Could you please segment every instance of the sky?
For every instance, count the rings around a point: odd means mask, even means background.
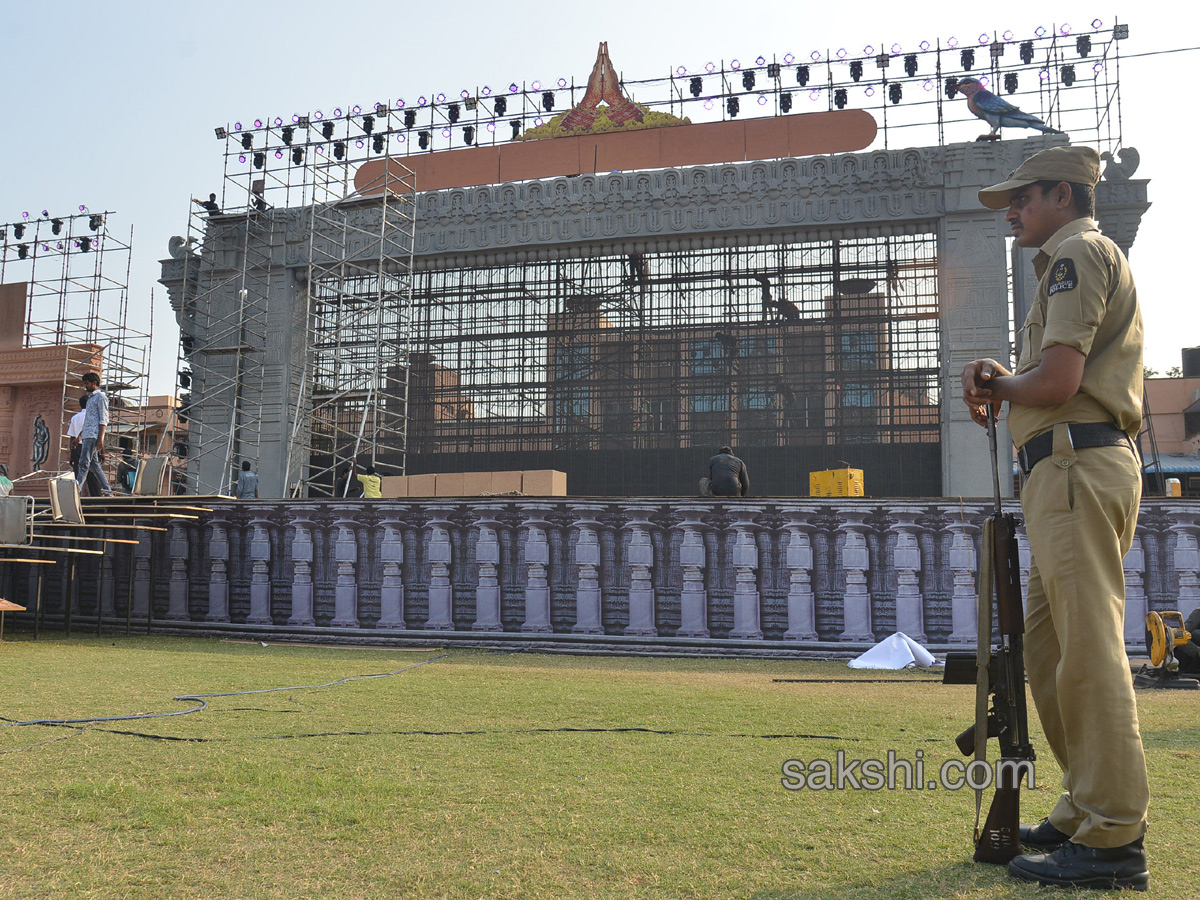
[[[601,40],[624,78],[645,79],[682,65],[695,70],[709,60],[807,54],[814,49],[893,45],[915,49],[920,42],[1011,30],[1018,39],[1066,22],[1079,34],[1097,17],[1108,29],[1116,19],[1129,25],[1130,37],[1121,44],[1122,128],[1124,144],[1140,151],[1138,178],[1150,178],[1150,202],[1131,255],[1146,327],[1146,364],[1162,372],[1180,363],[1180,348],[1200,345],[1200,310],[1186,234],[1200,195],[1192,159],[1200,128],[1178,102],[1200,64],[1200,5],[1142,2],[1115,9],[1080,3],[1016,2],[997,4],[835,3],[610,0],[602,3],[388,3],[375,0],[167,3],[124,0],[102,3],[7,3],[0,19],[0,122],[0,223],[18,220],[22,212],[72,213],[81,205],[116,212],[109,228],[134,232],[129,277],[130,324],[148,331],[152,303],[154,329],[150,393],[173,393],[178,338],[165,288],[155,282],[171,236],[186,233],[191,198],[220,190],[224,158],[213,128],[242,121],[427,94],[457,95],[462,87],[569,78],[585,82]],[[973,121],[948,130],[947,141],[970,141],[981,131]]]

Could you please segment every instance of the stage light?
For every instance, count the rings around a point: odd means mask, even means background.
[[[1120,40],[1127,39],[1129,35],[1129,28],[1127,24],[1117,24],[1113,30],[1113,36],[1114,40]]]
[[[834,91],[834,104],[839,110],[844,109],[847,104],[847,90],[840,88]]]
[[[417,117],[417,111],[409,108],[404,111],[403,119],[405,127],[410,129],[415,125]]]
[[[863,73],[863,65],[861,60],[855,60],[850,63],[850,74],[853,81],[858,82],[861,80]]]
[[[382,153],[385,148],[385,140],[384,135],[378,134],[373,137],[372,146],[374,153]]]
[[[905,73],[910,77],[914,76],[916,74],[918,67],[917,54],[906,54],[904,62]]]
[[[253,166],[257,169],[262,169],[265,164],[265,154],[262,152],[256,152],[253,156]]]
[[[465,109],[472,112],[476,110],[478,106],[478,98],[472,96],[468,96],[463,101]]]
[[[373,130],[375,122],[374,116],[367,115],[362,118],[361,126],[364,133],[371,134]]]
[[[321,130],[322,135],[327,140],[331,138],[336,127],[332,121],[328,121],[323,123]]]
[[[972,70],[975,60],[975,52],[973,48],[966,48],[960,52],[960,59],[962,68],[968,71]]]
[[[28,258],[29,248],[27,244],[20,244],[18,247],[18,259],[24,260]]]
[[[772,63],[767,65],[767,74],[770,79],[778,79],[780,76],[781,66],[777,63]]]
[[[226,139],[227,135],[226,130],[222,127],[218,127],[214,129],[217,139]]]
[[[945,94],[948,99],[954,99],[956,92],[958,83],[958,79],[954,77],[948,77],[945,82]]]
[[[305,128],[309,127],[310,123],[309,117],[305,116],[293,115],[293,121],[300,127]]]
[[[494,102],[494,114],[499,117],[505,115],[507,110],[507,98],[501,95],[496,98]]]
[[[893,83],[889,85],[888,94],[890,102],[894,105],[900,102],[902,95],[902,87],[900,83]]]
[[[891,57],[886,53],[880,53],[875,59],[877,67],[882,70],[889,67]]]
[[[341,141],[338,141],[333,144],[333,151],[334,157],[338,160],[342,160],[345,156],[346,148],[345,143]]]
[[[253,144],[253,134],[246,132],[241,135],[241,145],[243,149],[250,149]]]
[[[990,57],[994,60],[1003,56],[1005,45],[1002,41],[996,41],[990,44],[989,51]]]
[[[780,108],[783,113],[787,113],[791,111],[793,102],[791,93],[786,92],[781,94],[780,99]]]
[[[1019,52],[1022,62],[1027,65],[1030,64],[1034,56],[1034,45],[1032,41],[1023,41],[1019,47]]]
[[[1018,75],[1014,72],[1007,72],[1004,77],[1004,88],[1007,93],[1012,94],[1017,90],[1018,84]]]
[[[730,66],[733,71],[738,71],[741,67],[741,62],[737,59],[733,59],[730,64]]]
[[[512,132],[512,139],[516,139],[520,134],[522,127],[521,121],[518,118],[510,121]]]
[[[283,153],[282,149],[277,149],[274,154],[276,159],[283,159]],[[318,146],[318,150],[320,149]]]
[[[736,117],[740,110],[740,104],[737,97],[731,97],[727,99],[726,106],[728,113],[730,117]]]
[[[810,76],[810,70],[808,65],[802,65],[797,67],[796,72],[796,79],[798,84],[803,87],[808,84]]]
[[[790,66],[795,60],[795,55],[789,52],[783,58],[785,64]]]
[[[304,153],[303,148],[297,147],[293,149],[291,156],[293,164],[301,164],[304,158]]]
[[[342,112],[341,108],[335,108],[333,112],[334,118],[339,118],[342,116]]]
[[[52,232],[54,235],[58,235],[62,233],[63,224],[62,220],[58,218],[54,218],[52,221]]]
[[[547,91],[542,93],[542,106],[545,111],[549,112],[553,110],[554,106],[554,96],[553,92]]]
[[[255,128],[260,128],[264,125],[261,119],[255,119],[254,124]]]
[[[1092,45],[1090,37],[1087,35],[1081,35],[1077,37],[1076,46],[1077,51],[1080,57],[1087,57],[1091,50]]]
[[[698,98],[702,92],[702,80],[699,76],[691,77],[689,91],[694,98]]]
[[[756,80],[755,74],[753,70],[748,70],[742,73],[742,83],[745,90],[750,92],[754,88]]]
[[[475,128],[472,126],[466,126],[463,130],[463,136],[464,142],[468,145],[472,145],[475,137]]]
[[[710,61],[705,63],[705,69],[706,73],[711,74],[716,70],[716,66],[714,62]]]
[[[7,228],[0,227],[0,241],[7,241]]]
[[[449,121],[453,124],[458,122],[460,117],[460,105],[456,103],[451,103],[447,109],[447,116]]]
[[[540,80],[534,80],[530,85],[530,89],[535,92],[541,91],[542,87]]]
[[[515,83],[510,83],[509,87],[508,89],[510,93],[514,93],[518,92],[519,88]]]
[[[426,131],[420,131],[418,134],[418,143],[421,150],[428,149],[430,141],[430,132]]]
[[[294,129],[290,125],[283,128],[281,133],[284,144],[290,146],[292,143],[294,135]]]
[[[760,56],[756,58],[756,64],[760,66],[765,65],[765,57]]]
[[[1068,87],[1072,86],[1075,81],[1075,70],[1073,65],[1069,64],[1061,67],[1061,78],[1064,84]]]
[[[92,237],[84,236],[79,240],[78,244],[82,252],[86,253],[91,249],[92,241]]]

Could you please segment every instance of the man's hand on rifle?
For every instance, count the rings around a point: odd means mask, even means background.
[[[973,420],[982,426],[987,426],[987,405],[991,403],[997,416],[999,415],[1001,401],[995,397],[991,387],[992,378],[1013,375],[1008,369],[994,359],[986,358],[976,360],[966,365],[962,371],[963,399],[970,409]]]

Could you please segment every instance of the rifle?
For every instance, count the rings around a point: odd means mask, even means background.
[[[954,739],[961,753],[985,761],[987,740],[997,737],[1001,756],[995,770],[995,792],[982,832],[978,829],[983,791],[976,790],[975,861],[1005,864],[1020,853],[1019,828],[1020,777],[1031,769],[1035,756],[1028,734],[1023,647],[1024,627],[1016,530],[1021,521],[1013,514],[1003,512],[1000,494],[995,412],[989,403],[988,422],[995,504],[993,514],[985,521],[979,583],[979,635],[976,653],[958,652],[947,654],[943,684],[977,684],[976,723]],[[999,647],[991,648],[993,605],[999,628]]]

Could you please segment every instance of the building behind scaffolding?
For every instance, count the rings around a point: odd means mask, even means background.
[[[190,476],[196,492],[225,491],[242,459],[256,463],[262,496],[330,494],[337,471],[353,456],[386,474],[545,469],[565,470],[571,495],[693,495],[709,455],[729,443],[750,466],[754,494],[803,495],[810,471],[848,464],[865,470],[868,492],[880,496],[985,495],[991,487],[977,435],[956,393],[957,373],[969,358],[1009,355],[1035,280],[1023,254],[1005,254],[1001,220],[976,202],[978,188],[1004,179],[1026,155],[1067,137],[946,143],[945,128],[968,114],[952,87],[975,59],[939,46],[903,57],[904,78],[870,55],[876,84],[842,58],[808,66],[773,63],[670,77],[663,109],[675,114],[720,104],[723,130],[702,147],[671,156],[665,135],[650,153],[641,134],[569,135],[522,146],[503,142],[496,127],[539,128],[554,105],[577,111],[584,86],[464,92],[462,101],[383,104],[217,129],[227,151],[221,209],[197,209],[162,273],[181,323],[182,408],[191,421]],[[1057,35],[990,46],[988,77],[1013,93],[1025,77],[1026,104],[1076,138],[1119,151],[1113,120],[1117,31],[1072,43]],[[860,121],[864,111],[841,108],[866,83],[882,124],[883,149],[826,153],[794,103],[804,98],[824,109],[817,138]],[[1128,168],[1113,171],[1097,190],[1098,216],[1106,232],[1128,251],[1146,203],[1146,182],[1130,180]],[[894,149],[897,135],[916,135],[921,120],[936,127],[936,143]],[[734,126],[742,129],[737,158],[710,156]],[[1090,62],[1089,97],[1073,91],[1080,54]],[[732,121],[754,101],[766,118]],[[690,132],[663,127],[680,146]]]

